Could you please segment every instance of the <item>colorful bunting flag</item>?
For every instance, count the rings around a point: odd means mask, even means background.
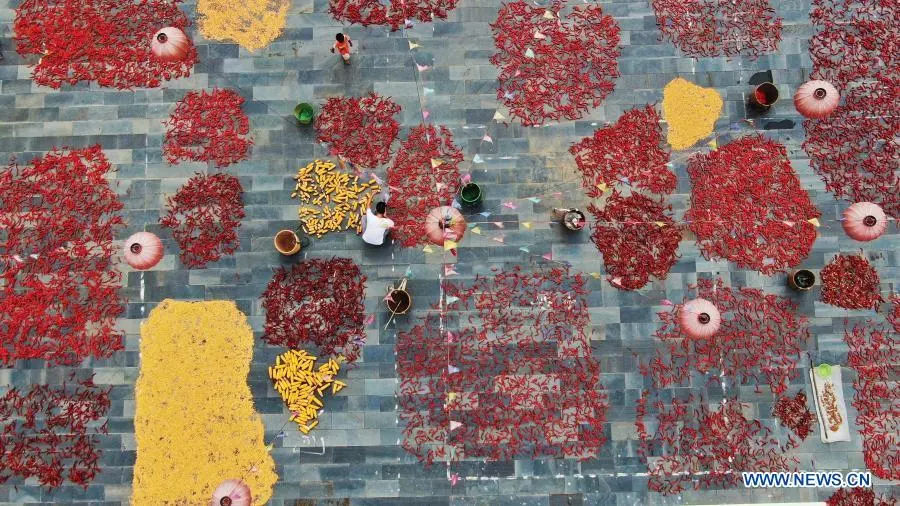
[[[492,138],[489,135],[485,134],[482,139],[483,142],[487,142],[493,144]]]
[[[475,154],[473,157],[472,161],[473,163],[478,164],[483,163],[483,159],[482,158],[479,154]]]
[[[432,249],[430,245],[426,245],[425,247],[424,245],[423,251],[426,253],[431,253],[435,250]]]
[[[533,59],[535,56],[535,54],[531,48],[527,48],[524,54],[524,55],[526,58]]]
[[[443,164],[443,161],[439,159],[433,159],[432,157],[431,162],[431,164],[432,168],[436,168]]]
[[[504,237],[502,236],[496,236],[491,238],[493,239],[493,240],[500,243],[504,243]]]
[[[536,204],[541,202],[541,199],[536,197],[530,197],[526,200],[532,201],[531,202]]]
[[[472,233],[476,234],[481,235],[481,229],[477,226],[476,226],[471,229]]]
[[[527,229],[530,229],[532,225],[532,223],[530,222],[522,222],[521,225]]]
[[[410,50],[421,47],[418,43],[414,43],[412,40],[408,41],[409,47]]]
[[[817,227],[820,227],[820,223],[818,219],[819,218],[813,218],[806,221]]]
[[[493,116],[493,120],[502,120],[506,118],[498,111],[497,110]]]
[[[501,229],[505,228],[503,222],[499,221],[495,221],[497,222],[493,222],[493,223],[496,227]]]
[[[448,251],[457,247],[457,243],[454,241],[449,240],[445,240],[444,243],[444,251]]]
[[[502,203],[502,206],[510,209],[513,210],[517,209],[517,207],[515,203],[511,201],[507,201]]]

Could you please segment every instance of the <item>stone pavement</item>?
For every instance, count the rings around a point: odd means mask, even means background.
[[[485,160],[470,171],[488,196],[482,207],[497,213],[490,219],[507,221],[504,244],[470,234],[462,245],[456,269],[464,280],[495,266],[529,265],[523,245],[535,255],[549,253],[585,272],[603,271],[602,259],[586,233],[571,237],[546,223],[550,208],[566,204],[587,207],[567,147],[633,106],[662,101],[662,87],[676,76],[717,89],[727,102],[717,127],[719,145],[751,128],[742,123],[749,78],[758,71],[770,70],[783,98],[769,115],[770,120],[791,119],[793,126],[764,132],[788,146],[793,166],[823,215],[820,236],[804,266],[818,270],[838,252],[856,252],[860,247],[845,236],[837,219],[844,206],[826,192],[800,147],[805,132],[789,98],[809,74],[807,0],[772,2],[785,24],[780,52],[757,59],[688,58],[660,39],[652,11],[645,1],[600,2],[622,27],[621,74],[614,93],[585,119],[529,129],[490,121],[496,109],[496,69],[487,61],[494,51],[489,25],[499,8],[499,0],[462,0],[447,20],[392,33],[380,28],[346,28],[359,50],[349,68],[328,52],[339,25],[328,16],[326,0],[294,0],[285,33],[274,43],[253,55],[235,45],[206,41],[191,27],[201,60],[190,78],[166,83],[163,88],[125,92],[84,84],[56,91],[34,85],[11,40],[15,0],[4,0],[0,7],[0,157],[16,156],[21,164],[55,146],[85,147],[99,142],[116,168],[116,188],[125,201],[128,226],[120,238],[142,229],[162,235],[167,256],[153,271],[126,273],[127,316],[119,322],[127,333],[126,350],[108,360],[87,363],[99,384],[113,386],[110,434],[103,438],[102,472],[88,489],[66,485],[50,494],[35,484],[12,481],[0,487],[0,503],[121,504],[129,502],[135,451],[133,386],[139,371],[139,324],[162,299],[235,299],[259,337],[263,322],[259,299],[274,267],[294,262],[277,255],[270,241],[276,230],[295,227],[297,207],[290,197],[295,169],[327,154],[310,129],[298,127],[290,115],[295,103],[374,91],[391,97],[403,107],[401,137],[422,118],[423,103],[434,123],[448,126],[465,154],[464,171],[477,152]],[[600,363],[610,400],[606,445],[598,459],[584,462],[548,459],[490,463],[466,461],[453,467],[464,479],[451,489],[443,464],[426,468],[396,444],[401,436],[394,394],[396,331],[414,325],[415,313],[384,329],[388,316],[380,307],[383,287],[411,268],[418,315],[437,299],[442,256],[417,249],[366,249],[355,235],[347,233],[316,240],[300,257],[350,256],[369,278],[366,308],[379,316],[369,328],[361,366],[349,373],[348,387],[327,403],[311,444],[292,431],[273,450],[279,476],[271,505],[587,505],[760,503],[823,500],[831,491],[810,489],[701,491],[668,498],[647,491],[646,467],[635,457],[634,402],[644,384],[630,351],[648,348],[662,298],[680,301],[698,276],[720,275],[731,286],[752,286],[795,298],[812,323],[811,355],[815,361],[842,362],[847,352],[842,340],[845,317],[870,317],[868,312],[848,312],[816,302],[818,290],[799,296],[787,293],[783,274],[770,277],[701,258],[692,239],[682,241],[679,261],[665,281],[655,281],[636,294],[617,291],[602,280],[590,280],[594,355]],[[239,176],[244,187],[247,216],[240,227],[240,251],[202,270],[186,270],[177,260],[177,245],[157,224],[164,203],[202,164],[167,165],[161,157],[162,121],[187,90],[214,87],[234,88],[246,98],[255,143],[251,158],[225,170]],[[285,419],[283,404],[265,374],[280,349],[257,342],[249,382],[271,440]],[[822,445],[815,433],[797,451],[804,468],[847,470],[864,468],[860,435],[854,429],[851,442]],[[892,226],[888,236],[865,247],[881,275],[883,294],[896,289],[900,274],[900,236]],[[68,371],[28,364],[0,372],[0,388],[61,380]],[[685,170],[685,156],[675,155],[679,187],[672,200],[678,219],[688,205],[690,186]],[[772,397],[740,386],[740,396],[761,419],[770,419]],[[537,202],[519,201],[516,211],[499,207],[502,201],[557,192],[564,194]],[[844,370],[845,397],[852,398],[852,372]],[[420,74],[415,63],[434,66]],[[536,222],[530,230],[514,222]],[[408,39],[422,46],[411,53]],[[487,131],[494,144],[479,141]],[[193,17],[192,0],[183,7]],[[806,382],[805,367],[796,386]]]

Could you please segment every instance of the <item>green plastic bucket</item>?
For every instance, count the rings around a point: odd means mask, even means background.
[[[480,186],[475,183],[469,182],[460,189],[460,198],[462,203],[466,205],[473,206],[479,203],[482,199],[483,195]]]
[[[308,103],[299,103],[294,109],[294,115],[300,125],[307,125],[313,122],[314,116],[314,109],[312,105]]]

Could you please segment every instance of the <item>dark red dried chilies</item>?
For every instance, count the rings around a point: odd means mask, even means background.
[[[200,174],[193,177],[172,196],[167,199],[167,214],[159,220],[162,227],[170,229],[181,250],[180,258],[183,264],[190,268],[204,268],[207,263],[219,260],[222,256],[234,253],[240,244],[237,229],[245,215],[243,201],[243,188],[238,178],[224,173],[210,175]]]
[[[342,354],[350,363],[360,357],[364,320],[365,277],[353,260],[343,258],[306,260],[289,268],[278,268],[262,296],[262,304],[266,317],[263,339],[270,344],[282,346],[293,349],[302,349],[308,346],[316,346],[319,353],[331,355]]]
[[[866,259],[859,255],[837,255],[834,260],[823,268],[820,274],[822,285],[821,300],[828,304],[847,309],[877,309],[884,300],[880,294],[880,279],[876,270]]]
[[[401,445],[425,463],[473,458],[503,461],[525,456],[587,459],[596,456],[606,440],[603,429],[607,404],[606,394],[600,382],[600,366],[592,356],[587,330],[590,321],[584,297],[587,293],[585,278],[560,267],[530,272],[517,268],[487,277],[478,277],[471,286],[446,285],[447,306],[437,307],[454,326],[444,329],[439,316],[432,312],[408,332],[399,332],[397,342],[399,384],[398,396],[404,428]]]
[[[52,489],[61,486],[65,480],[86,488],[100,470],[99,464],[101,452],[96,434],[106,434],[106,423],[97,427],[94,423],[105,417],[110,407],[109,391],[98,388],[90,378],[70,385],[64,383],[60,386],[34,385],[24,394],[14,387],[0,398],[0,480],[0,485],[15,476],[25,479],[35,477],[41,485]]]

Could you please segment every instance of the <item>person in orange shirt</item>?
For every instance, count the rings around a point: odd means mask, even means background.
[[[331,52],[334,53],[336,48],[341,56],[345,64],[350,64],[350,49],[353,45],[351,39],[343,34],[339,32],[336,36],[336,41],[331,49]]]

